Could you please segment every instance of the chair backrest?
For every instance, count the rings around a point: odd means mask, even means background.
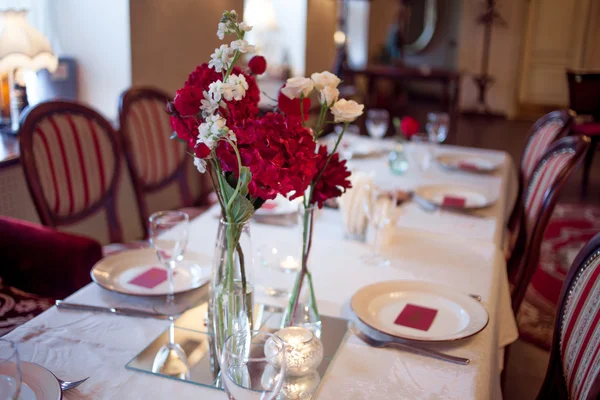
[[[567,79],[568,83],[570,108],[578,114],[585,115],[592,115],[596,121],[600,121],[600,71],[587,71],[567,70]]]
[[[159,90],[151,88],[131,88],[122,93],[119,104],[120,126],[128,165],[136,191],[142,220],[146,221],[150,214],[161,209],[171,209],[191,206],[197,201],[192,194],[193,189],[188,181],[188,173],[191,160],[186,153],[186,145],[177,140],[170,139],[173,132],[170,122],[169,115],[164,111],[169,96]],[[195,173],[194,177],[198,182],[199,187],[200,178]]]
[[[28,110],[22,117],[20,132],[21,160],[29,188],[43,225],[59,228],[75,224],[100,211],[105,211],[106,228],[100,237],[93,237],[102,243],[122,241],[123,233],[116,212],[116,188],[120,178],[121,148],[116,133],[108,121],[95,111],[81,104],[68,101],[54,101],[39,104]]]
[[[537,267],[538,263],[543,236],[563,186],[568,178],[581,163],[590,143],[590,138],[583,136],[569,136],[561,139],[552,145],[543,156],[536,167],[524,194],[521,228],[520,247],[524,252],[513,252],[509,261],[509,270],[511,280],[514,285],[512,300],[513,310],[517,312],[524,297],[528,285]]]
[[[581,250],[575,259],[564,282],[558,306],[550,359],[545,379],[537,399],[555,398],[586,399],[600,399],[600,234],[598,234]]]

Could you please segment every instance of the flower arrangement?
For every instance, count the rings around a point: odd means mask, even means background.
[[[362,113],[362,105],[338,98],[339,78],[328,72],[313,74],[312,78],[293,78],[287,81],[278,98],[278,111],[259,115],[258,104],[261,96],[254,76],[266,72],[266,59],[255,55],[244,69],[236,65],[243,54],[254,52],[254,47],[243,38],[252,27],[239,20],[235,10],[224,12],[218,25],[217,36],[222,40],[228,35],[232,35],[234,40],[215,49],[209,62],[198,66],[189,76],[183,87],[177,91],[174,99],[167,107],[175,137],[185,142],[199,172],[209,174],[218,199],[225,228],[224,274],[220,290],[231,293],[241,284],[242,301],[247,303],[248,292],[243,253],[239,244],[244,226],[265,201],[282,195],[291,199],[304,196],[303,205],[317,204],[320,208],[325,200],[338,196],[350,185],[348,178],[350,173],[335,151],[342,135],[331,153],[326,147],[318,146],[316,141],[323,132],[327,110],[331,111],[337,123],[347,124]],[[309,94],[318,90],[321,107],[318,122],[313,130],[306,126],[310,104]],[[227,319],[227,307],[232,307],[232,301],[218,298],[215,305],[213,319]],[[235,324],[226,321],[219,326],[215,325],[217,338],[222,334],[222,341],[231,334]],[[251,304],[242,304],[248,315],[246,324],[251,325]],[[309,273],[303,265],[304,274]]]

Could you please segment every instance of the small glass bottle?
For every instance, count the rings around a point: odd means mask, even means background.
[[[394,174],[401,175],[405,173],[409,169],[409,164],[408,160],[404,151],[404,147],[402,143],[398,143],[393,150],[389,155],[388,159],[390,168]]]

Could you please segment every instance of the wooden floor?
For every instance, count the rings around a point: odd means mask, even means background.
[[[512,156],[516,166],[519,162],[528,137],[528,131],[535,121],[509,121],[501,119],[477,117],[463,117],[459,119],[456,131],[446,141],[451,144],[457,144],[463,146],[486,148],[506,151]],[[576,171],[567,183],[559,201],[563,202],[600,205],[600,155],[596,154],[590,175],[589,189],[584,199],[581,195],[581,186],[582,170]]]

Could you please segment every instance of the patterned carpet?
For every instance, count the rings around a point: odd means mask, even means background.
[[[544,349],[550,349],[553,335],[556,309],[564,279],[575,257],[581,248],[596,234],[600,231],[600,207],[586,206],[579,204],[559,204],[553,214],[542,244],[540,263],[532,279],[517,318],[521,338]]]

